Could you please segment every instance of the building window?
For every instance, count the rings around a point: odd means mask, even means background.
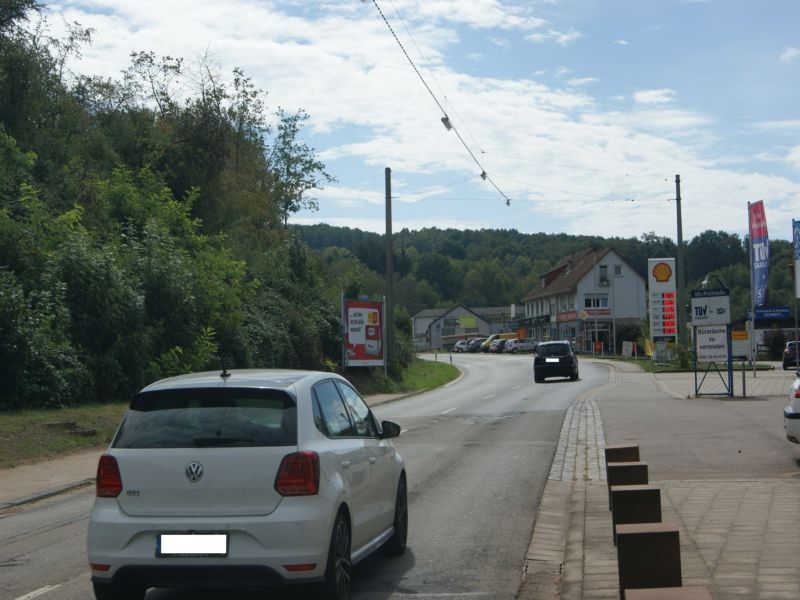
[[[622,276],[622,265],[620,264],[615,264],[614,267],[614,275],[617,276]]]
[[[599,265],[599,277],[598,284],[602,286],[604,285],[608,285],[609,281],[608,274],[608,265]]]
[[[584,308],[607,308],[609,305],[609,299],[607,295],[600,296],[586,296],[584,299]]]

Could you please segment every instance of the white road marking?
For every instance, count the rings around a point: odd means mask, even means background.
[[[440,415],[444,415],[456,410],[460,407],[456,406],[446,410],[440,413]]]
[[[455,593],[424,593],[423,595],[426,597],[446,598],[453,597],[480,597],[494,595],[487,592],[457,592]],[[396,593],[392,596],[403,597],[418,597],[417,594],[400,593]]]
[[[520,389],[523,386],[519,385],[521,386],[516,386],[512,388],[512,391]]]
[[[496,395],[497,394],[493,394],[482,397],[482,400],[487,400],[495,397]]]
[[[46,593],[60,587],[61,584],[44,587],[24,595],[17,598],[14,600],[30,600]]]

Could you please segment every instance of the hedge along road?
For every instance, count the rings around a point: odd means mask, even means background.
[[[460,379],[440,389],[374,407],[377,418],[400,422],[404,432],[396,443],[406,462],[408,474],[410,527],[407,553],[399,559],[376,555],[355,567],[352,594],[353,599],[436,598],[514,599],[518,589],[538,505],[557,444],[565,412],[577,395],[608,380],[605,367],[581,363],[581,381],[551,380],[544,384],[533,384],[530,355],[466,355],[453,355],[453,363],[465,373]],[[86,518],[93,499],[93,489],[84,489],[5,513],[0,531],[0,571],[3,581],[0,599],[32,598],[74,600],[92,597],[85,555]],[[218,598],[218,592],[179,592],[175,590],[150,590],[147,600],[176,600],[180,598]],[[304,590],[294,590],[269,597],[305,598]],[[255,592],[235,595],[245,600],[265,597]]]

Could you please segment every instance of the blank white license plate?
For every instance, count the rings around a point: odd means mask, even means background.
[[[157,556],[228,556],[228,534],[160,534],[158,540]]]
[[[546,358],[546,362],[549,363],[557,363],[559,362],[559,358]]]

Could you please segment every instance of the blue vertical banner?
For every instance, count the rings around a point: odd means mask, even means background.
[[[794,269],[795,297],[800,300],[800,220],[792,220],[794,248]]]
[[[748,203],[750,244],[752,277],[753,303],[755,307],[765,306],[767,299],[767,289],[769,266],[769,242],[766,218],[763,201]]]

